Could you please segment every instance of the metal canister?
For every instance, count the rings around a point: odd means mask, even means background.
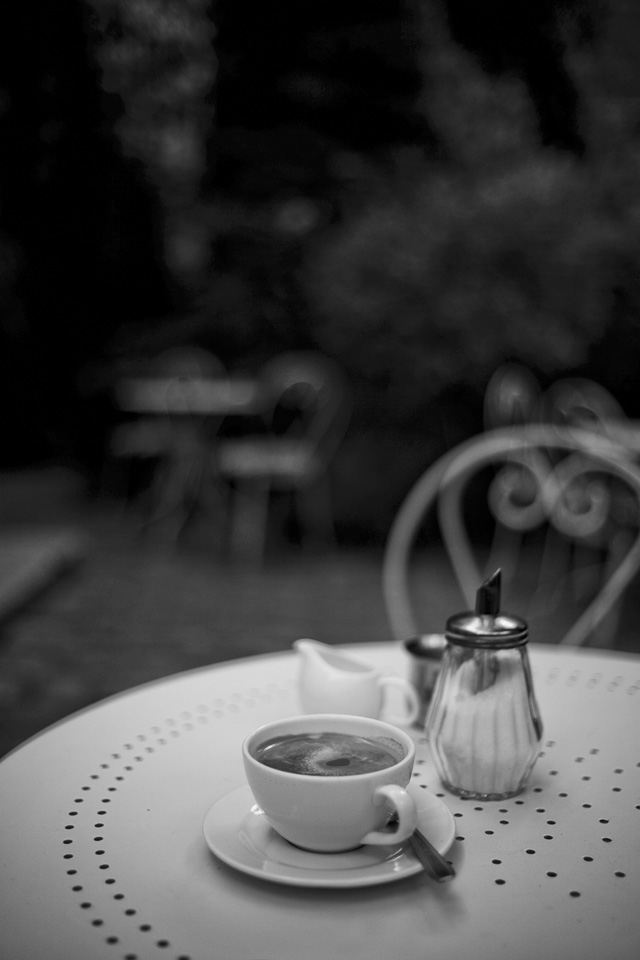
[[[441,666],[446,640],[443,634],[434,633],[414,636],[404,641],[403,646],[409,657],[409,679],[418,692],[421,706],[415,725],[424,727],[427,711],[430,704],[434,688]]]

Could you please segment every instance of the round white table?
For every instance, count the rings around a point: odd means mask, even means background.
[[[243,736],[265,721],[300,712],[296,688],[297,660],[293,652],[234,661],[178,675],[125,692],[74,715],[25,743],[0,763],[1,861],[0,920],[2,955],[11,960],[155,960],[160,957],[187,960],[425,960],[564,958],[623,960],[637,957],[640,933],[640,657],[531,645],[530,654],[545,729],[542,752],[525,792],[511,800],[489,804],[461,800],[442,791],[420,731],[414,784],[439,794],[455,818],[456,836],[447,855],[458,871],[454,882],[438,886],[422,872],[377,885],[342,889],[321,889],[271,882],[234,869],[212,854],[203,839],[203,820],[214,802],[245,784],[240,749]],[[357,644],[357,651],[390,673],[407,675],[406,652],[396,644]]]

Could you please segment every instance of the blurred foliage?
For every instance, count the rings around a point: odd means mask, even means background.
[[[399,416],[454,384],[464,382],[480,388],[500,362],[513,357],[547,374],[582,364],[593,341],[603,334],[609,321],[616,253],[622,240],[618,226],[604,207],[602,196],[589,172],[576,161],[547,150],[503,171],[488,171],[482,176],[433,169],[410,190],[400,183],[395,194],[381,198],[319,245],[307,263],[305,275],[310,302],[317,313],[316,333],[323,347],[375,382],[390,386],[386,398]]]
[[[321,348],[344,365],[356,394],[353,424],[336,465],[339,513],[355,531],[382,530],[412,478],[443,449],[481,426],[482,391],[495,367],[506,359],[524,362],[543,380],[577,370],[610,387],[624,406],[638,397],[640,190],[637,46],[640,35],[640,8],[622,0],[488,0],[352,0],[280,0],[268,7],[244,0],[36,0],[10,6],[12,22],[1,38],[8,48],[28,29],[30,58],[0,57],[0,127],[8,148],[0,158],[0,195],[5,235],[0,243],[0,301],[5,367],[20,374],[8,395],[14,407],[25,379],[47,384],[41,395],[31,390],[35,418],[98,448],[100,427],[80,418],[77,383],[101,383],[94,369],[126,354],[151,352],[189,340],[214,350],[231,367],[257,368],[270,354],[293,347]],[[56,406],[51,397],[63,388],[66,402]]]
[[[412,479],[446,447],[481,428],[482,393],[495,368],[506,361],[524,362],[544,383],[576,369],[601,380],[620,396],[624,371],[634,392],[640,338],[628,336],[640,311],[640,286],[633,265],[639,239],[640,171],[632,72],[618,63],[617,52],[623,33],[606,18],[596,45],[565,3],[554,23],[563,52],[561,67],[579,105],[558,145],[548,142],[549,118],[542,117],[525,72],[488,70],[480,57],[455,41],[440,3],[417,4],[421,17],[421,61],[424,80],[419,105],[439,145],[435,156],[427,151],[397,149],[387,175],[370,181],[368,197],[310,245],[300,275],[317,344],[342,362],[360,393],[371,426],[359,425],[367,440],[351,470],[359,476],[362,503],[374,504],[379,533]],[[366,528],[366,512],[353,503],[351,516]]]
[[[441,145],[440,159],[416,156],[410,178],[403,167],[393,173],[356,213],[318,239],[306,259],[303,275],[318,341],[356,373],[385,389],[385,402],[396,411],[399,420],[452,385],[463,383],[481,389],[496,366],[507,359],[520,360],[545,376],[584,365],[591,349],[614,322],[614,298],[624,264],[636,246],[640,189],[631,124],[617,134],[632,152],[617,174],[613,162],[604,162],[590,142],[607,143],[606,131],[587,131],[590,150],[582,157],[541,144],[536,113],[523,82],[512,75],[492,77],[472,54],[462,49],[452,39],[436,5],[423,5],[424,22],[423,65],[425,80],[420,104]],[[577,44],[572,50],[592,88],[583,83],[583,126],[597,108],[601,123],[610,116],[597,83],[597,57]],[[635,203],[615,202],[620,191],[634,195]],[[571,53],[569,24],[566,49]]]
[[[186,176],[196,185],[183,207],[198,210],[205,244],[208,228],[214,238],[213,271],[194,293],[188,313],[148,331],[147,342],[169,343],[172,335],[197,339],[233,364],[258,366],[268,355],[290,347],[316,347],[338,359],[350,377],[356,400],[354,422],[336,465],[338,512],[352,536],[381,535],[411,479],[445,448],[481,426],[482,391],[496,367],[507,359],[523,362],[543,379],[585,367],[618,322],[621,298],[631,314],[636,293],[630,267],[638,238],[638,174],[630,56],[624,57],[624,13],[610,0],[590,9],[589,2],[536,3],[517,13],[501,0],[491,0],[480,15],[460,0],[411,0],[387,5],[375,16],[359,4],[340,21],[333,8],[282,3],[272,15],[251,15],[248,4],[220,4],[207,14],[199,1],[183,5],[179,17],[171,0],[158,0],[170,16],[158,35],[147,32],[148,5],[144,0],[89,0],[103,11],[103,85],[119,95],[123,111],[117,126],[124,148],[143,161],[162,194]],[[214,174],[203,191],[200,165],[172,170],[171,151],[163,152],[161,131],[185,113],[197,119],[183,142],[202,158],[211,50],[192,28],[212,12],[218,29],[213,45],[218,59]],[[181,84],[172,59],[177,50],[179,61],[204,65],[196,85]],[[403,91],[392,107],[382,77],[390,91]]]
[[[101,69],[101,84],[105,93],[117,95],[121,105],[116,111],[115,129],[120,138],[124,153],[142,160],[168,202],[191,199],[205,168],[205,142],[213,117],[212,103],[208,100],[215,76],[215,60],[212,47],[214,28],[209,16],[210,0],[86,0],[93,11],[90,21],[95,55]]]
[[[208,266],[209,234],[201,214],[202,184],[207,165],[207,144],[214,117],[213,92],[216,70],[216,59],[213,48],[215,31],[211,16],[211,0],[85,0],[91,10],[90,21],[94,55],[100,68],[102,90],[111,103],[105,106],[106,116],[111,115],[114,133],[118,137],[123,155],[139,160],[159,195],[164,213],[165,258],[170,271],[180,283],[197,284]]]

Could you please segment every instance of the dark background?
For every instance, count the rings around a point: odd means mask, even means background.
[[[10,470],[53,462],[72,464],[96,487],[112,412],[109,389],[121,362],[191,341],[215,351],[230,369],[256,371],[268,356],[295,346],[320,349],[341,363],[353,387],[355,414],[336,467],[338,519],[344,537],[363,540],[382,530],[412,480],[441,450],[482,427],[482,395],[493,369],[509,359],[527,364],[543,385],[573,372],[592,377],[611,390],[630,416],[638,416],[640,181],[639,165],[640,95],[636,57],[640,20],[635,3],[618,0],[487,0],[396,0],[257,4],[248,0],[158,0],[151,13],[137,0],[36,0],[4,9],[0,56],[0,385],[4,425],[0,467]]]

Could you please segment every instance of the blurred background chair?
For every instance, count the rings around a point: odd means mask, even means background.
[[[484,429],[488,430],[530,422],[534,419],[541,395],[541,388],[534,374],[525,365],[514,363],[509,363],[499,366],[490,379],[484,394]]]
[[[443,632],[444,623],[425,623],[429,616],[429,582],[416,583],[411,570],[412,555],[429,520],[438,526],[429,528],[432,538],[442,543],[461,593],[461,609],[473,609],[476,589],[500,564],[500,558],[490,551],[498,504],[505,505],[500,521],[525,526],[527,533],[517,559],[517,569],[503,569],[503,608],[530,620],[532,640],[605,646],[611,642],[611,631],[603,627],[640,566],[640,469],[618,456],[618,450],[603,437],[561,427],[531,424],[487,432],[463,443],[437,460],[417,481],[401,505],[388,535],[383,564],[383,590],[388,617],[394,637],[399,641],[420,633]],[[574,545],[589,546],[598,561],[589,567],[564,562],[561,576],[549,551],[549,527],[570,546],[568,557],[575,561]],[[504,482],[503,471],[512,471],[518,465],[518,482]],[[577,597],[575,585],[580,580],[584,588]]]
[[[113,429],[109,443],[109,455],[126,465],[126,496],[131,496],[131,476],[135,463],[144,465],[150,477],[149,484],[137,502],[142,511],[144,526],[163,525],[165,536],[175,537],[184,526],[194,505],[220,496],[219,481],[213,470],[215,462],[210,455],[212,441],[219,429],[223,416],[203,413],[198,393],[211,381],[227,382],[227,369],[215,355],[199,347],[189,346],[167,350],[142,366],[138,376],[124,378],[114,385],[115,407],[129,414],[137,409],[142,411]],[[152,392],[158,408],[150,414],[149,384],[159,386]]]
[[[266,432],[227,440],[220,443],[217,454],[220,474],[230,484],[230,548],[233,556],[256,561],[262,558],[266,544],[270,503],[273,493],[292,494],[301,539],[313,542],[333,542],[335,533],[329,471],[330,464],[343,438],[350,418],[351,406],[347,382],[341,370],[329,358],[312,351],[286,352],[266,363],[259,377]]]
[[[571,429],[588,430],[608,436],[615,429],[615,425],[625,421],[626,417],[622,407],[608,390],[596,382],[587,378],[571,377],[558,380],[550,386],[540,398],[535,418],[542,422],[556,424]]]
[[[620,405],[610,392],[596,381],[582,377],[563,378],[554,382],[543,392],[536,378],[528,368],[519,363],[508,363],[499,367],[489,381],[484,398],[484,421],[486,430],[512,425],[542,423],[572,431],[589,444],[593,433],[607,437],[616,447],[615,453],[622,460],[638,460],[640,452],[640,432],[626,417]],[[516,569],[519,551],[526,533],[539,526],[539,505],[534,501],[526,509],[527,489],[535,472],[535,462],[527,466],[522,460],[540,454],[519,452],[512,464],[503,466],[492,488],[492,506],[496,520],[492,552],[508,570]],[[554,569],[560,578],[569,565],[589,567],[593,562],[593,544],[587,539],[570,545],[552,524],[547,530],[545,546],[547,569]],[[610,550],[625,549],[622,535],[610,543]],[[613,615],[607,620],[609,631],[614,629],[615,621]],[[546,456],[553,459],[564,455],[548,450]],[[607,484],[601,477],[600,484],[601,497]],[[579,554],[584,554],[584,564],[580,559]],[[513,508],[518,500],[518,510]]]

